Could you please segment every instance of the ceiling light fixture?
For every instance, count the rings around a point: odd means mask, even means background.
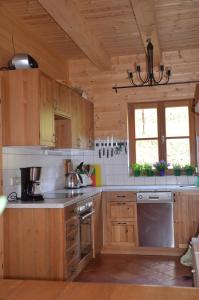
[[[118,89],[131,88],[146,87],[167,85],[174,84],[194,83],[199,82],[198,80],[194,81],[178,82],[173,82],[169,83],[169,82],[171,75],[171,69],[167,67],[168,68],[164,68],[164,65],[160,64],[159,66],[159,70],[157,78],[156,77],[154,73],[153,58],[153,45],[150,38],[149,40],[148,38],[147,43],[148,43],[147,48],[146,63],[147,67],[147,71],[144,77],[143,77],[140,64],[136,64],[134,72],[130,70],[127,70],[127,72],[128,78],[131,84],[130,86],[119,86],[115,85],[115,86],[111,88],[117,93]]]

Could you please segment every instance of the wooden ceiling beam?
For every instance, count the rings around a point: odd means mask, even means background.
[[[68,71],[67,62],[64,60],[59,58],[59,55],[53,51],[51,51],[50,47],[43,42],[39,37],[28,28],[21,19],[14,14],[11,10],[4,7],[3,3],[0,3],[0,11],[1,15],[0,22],[0,52],[4,54],[4,61],[0,60],[1,64],[4,63],[0,66],[7,66],[8,59],[10,59],[14,54],[14,49],[16,53],[27,53],[32,56],[37,60],[40,69],[51,77],[57,79],[68,79]]]
[[[84,19],[81,17],[77,7],[73,0],[38,0],[39,2],[53,18],[56,22],[83,52],[89,59],[91,61],[99,68],[103,70],[109,70],[111,67],[111,61],[109,56],[103,47],[95,36],[91,31]]]
[[[140,35],[142,39],[143,45],[144,43],[145,53],[147,50],[147,39],[149,39],[150,38],[152,43],[154,47],[153,51],[154,55],[154,65],[156,65],[160,63],[161,59],[161,52],[159,42],[155,12],[154,0],[129,0],[133,10]]]

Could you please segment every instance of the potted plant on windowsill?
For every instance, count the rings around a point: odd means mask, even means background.
[[[168,168],[168,167],[170,164],[163,160],[159,160],[161,161],[155,163],[154,166],[159,176],[165,176],[165,172]]]
[[[137,177],[141,175],[142,167],[142,166],[143,165],[136,163],[132,165],[133,172],[135,177]]]
[[[181,172],[182,168],[180,164],[174,164],[173,167],[174,175],[176,176],[180,176],[181,174]]]
[[[143,166],[143,175],[148,176],[153,176],[154,175],[154,171],[152,169],[152,165],[151,165],[147,163],[146,162]]]
[[[183,169],[185,170],[185,174],[188,176],[192,176],[194,173],[196,169],[196,167],[192,165],[186,164],[188,165],[185,165]]]

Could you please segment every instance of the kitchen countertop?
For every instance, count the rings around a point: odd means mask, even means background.
[[[88,198],[93,196],[103,191],[132,191],[136,192],[141,191],[170,191],[174,192],[185,191],[199,191],[199,188],[192,185],[155,185],[135,186],[130,186],[116,185],[118,186],[113,186],[91,187],[87,187],[74,190],[61,189],[51,192],[45,194],[45,199],[42,201],[31,201],[27,202],[17,201],[12,201],[7,204],[7,208],[63,208],[71,205]],[[70,197],[74,193],[78,194],[73,198]],[[64,194],[68,193],[69,198],[66,198]]]
[[[94,300],[128,300],[155,300],[153,299],[162,300],[198,300],[199,292],[198,288],[154,286],[122,284],[102,283],[87,283],[71,282],[69,283],[61,281],[44,281],[22,280],[0,280],[0,299],[4,300],[42,300],[46,299],[51,300]]]

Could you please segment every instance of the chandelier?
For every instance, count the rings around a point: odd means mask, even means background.
[[[147,45],[146,66],[146,73],[147,74],[143,75],[140,64],[136,64],[134,72],[130,70],[127,70],[127,72],[128,78],[131,84],[130,86],[118,86],[116,85],[111,88],[117,93],[119,89],[130,88],[147,87],[156,86],[175,84],[194,83],[199,82],[198,80],[179,82],[173,82],[169,83],[169,80],[171,76],[171,69],[167,68],[164,68],[164,65],[162,64],[159,65],[159,71],[155,72],[157,74],[154,74],[153,57],[153,45],[150,38],[147,41]]]
[[[153,43],[152,45],[150,38],[146,41],[148,42],[147,49],[147,57],[146,55],[147,63],[147,72],[144,77],[142,76],[141,71],[141,66],[136,64],[136,79],[134,78],[134,74],[131,70],[127,70],[128,78],[131,84],[136,87],[138,86],[142,86],[146,85],[150,86],[159,84],[160,83],[164,80],[164,84],[168,84],[171,74],[171,70],[167,68],[168,69],[164,70],[164,65],[160,64],[159,67],[159,73],[157,79],[154,74],[153,59]]]

